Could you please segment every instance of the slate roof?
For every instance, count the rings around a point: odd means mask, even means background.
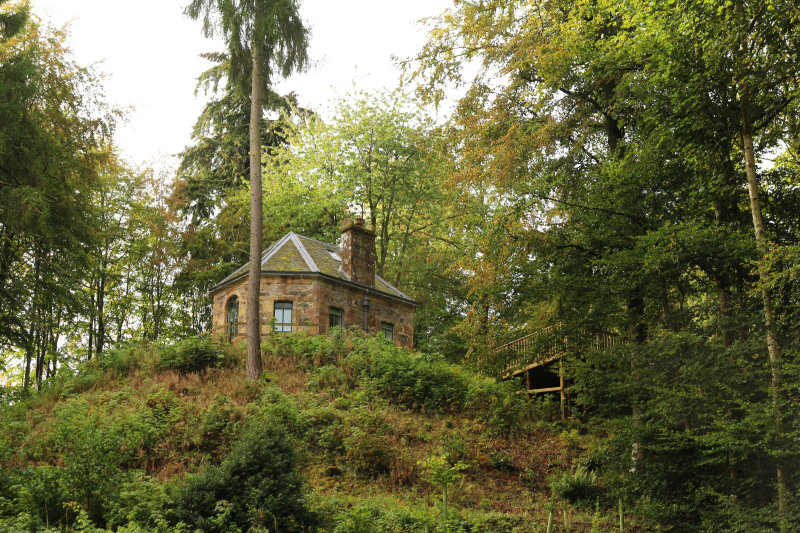
[[[265,250],[262,255],[261,268],[262,274],[300,274],[304,273],[320,275],[338,280],[347,284],[362,287],[365,286],[354,282],[341,270],[340,246],[327,243],[292,232],[291,231]],[[376,274],[375,279],[375,285],[372,289],[396,298],[415,304],[413,299]],[[236,270],[213,287],[210,292],[214,292],[224,286],[247,275],[249,262]]]

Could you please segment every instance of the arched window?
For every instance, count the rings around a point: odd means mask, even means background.
[[[238,335],[238,327],[239,305],[238,298],[235,294],[228,299],[226,307],[226,321],[229,343]]]

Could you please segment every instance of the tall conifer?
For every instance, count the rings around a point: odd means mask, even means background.
[[[204,34],[208,37],[220,35],[226,40],[230,57],[230,76],[243,92],[250,94],[251,104],[249,132],[250,138],[250,212],[251,218],[246,337],[247,349],[246,374],[248,379],[256,379],[261,375],[259,301],[263,217],[262,211],[261,158],[261,124],[265,89],[271,85],[275,73],[285,77],[305,66],[308,59],[307,53],[309,32],[299,15],[299,3],[294,0],[193,0],[186,8],[186,14],[193,19],[202,18]]]

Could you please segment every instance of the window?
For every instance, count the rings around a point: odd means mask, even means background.
[[[292,312],[293,306],[292,302],[275,302],[274,307],[275,329],[276,332],[292,332]]]
[[[329,333],[339,335],[341,335],[343,330],[343,310],[335,307],[331,307],[329,317]]]
[[[388,340],[393,341],[393,330],[394,328],[393,324],[385,322],[381,322],[381,332],[384,338]]]
[[[238,320],[239,306],[238,297],[235,295],[229,298],[226,305],[226,322],[228,337],[228,341],[231,342],[234,338],[238,336]]]

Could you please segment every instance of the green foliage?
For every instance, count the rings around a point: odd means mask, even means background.
[[[365,371],[366,376],[373,380],[377,388],[392,401],[407,408],[439,412],[458,411],[463,410],[469,391],[467,379],[459,370],[441,359],[420,354],[410,353],[403,350],[390,348],[380,352],[372,359],[371,364]]]
[[[210,466],[194,476],[190,477],[170,494],[167,516],[173,524],[182,522],[203,531],[214,532],[230,531],[233,526],[244,532],[255,526],[275,531],[302,531],[314,521],[307,508],[302,489],[302,479],[296,468],[295,452],[285,430],[272,419],[253,425],[244,431],[229,454],[219,466]]]
[[[221,345],[204,337],[192,337],[165,347],[159,351],[160,358],[159,369],[164,370],[176,370],[185,374],[193,372],[203,372],[209,368],[214,368],[224,365],[226,358],[226,354]]]
[[[151,345],[147,343],[137,342],[129,342],[117,345],[103,352],[97,356],[96,363],[99,368],[105,370],[112,372],[118,377],[123,377],[131,375],[134,371],[142,369],[151,369],[154,364],[155,354],[155,348]]]
[[[466,444],[463,438],[458,435],[451,435],[444,438],[442,445],[442,449],[446,457],[452,462],[462,462],[469,458],[469,452]]]
[[[345,341],[342,336],[324,335],[310,335],[304,332],[287,335],[270,335],[262,344],[262,350],[269,356],[291,357],[300,365],[310,370],[333,365],[341,362],[347,352]],[[347,337],[360,345],[361,334],[351,332]]]
[[[522,395],[518,394],[513,382],[503,382],[475,373],[470,377],[467,400],[465,406],[468,411],[488,426],[493,433],[506,435],[525,431],[530,420],[531,408]]]
[[[213,404],[202,415],[196,434],[194,443],[202,450],[207,452],[211,452],[215,451],[219,452],[225,449],[225,445],[232,432],[232,427],[239,417],[238,411],[232,406],[229,398],[220,395],[216,395]]]
[[[447,454],[430,457],[426,460],[419,463],[423,470],[423,476],[429,483],[448,486],[459,480],[464,476],[463,471],[469,468],[469,465],[460,461],[454,462]]]
[[[345,439],[347,432],[344,423],[344,417],[338,409],[330,408],[320,408],[304,412],[304,416],[307,422],[307,429],[305,435],[306,442],[312,447],[328,455],[331,459],[345,452]]]
[[[255,414],[258,419],[271,420],[275,421],[288,431],[290,435],[299,438],[305,434],[307,426],[307,422],[305,413],[301,411],[295,398],[284,393],[281,388],[275,385],[270,384],[262,388],[261,395],[255,408]]]
[[[308,389],[314,391],[324,391],[335,397],[347,392],[349,388],[350,382],[348,378],[339,367],[331,365],[325,365],[316,369],[313,377],[308,384]]]
[[[369,478],[375,478],[390,474],[394,452],[383,437],[357,428],[344,441],[346,463],[357,475]]]
[[[578,507],[589,508],[594,504],[599,493],[599,488],[597,484],[597,474],[582,466],[578,466],[571,472],[563,472],[552,477],[551,488],[553,494],[569,503]]]

